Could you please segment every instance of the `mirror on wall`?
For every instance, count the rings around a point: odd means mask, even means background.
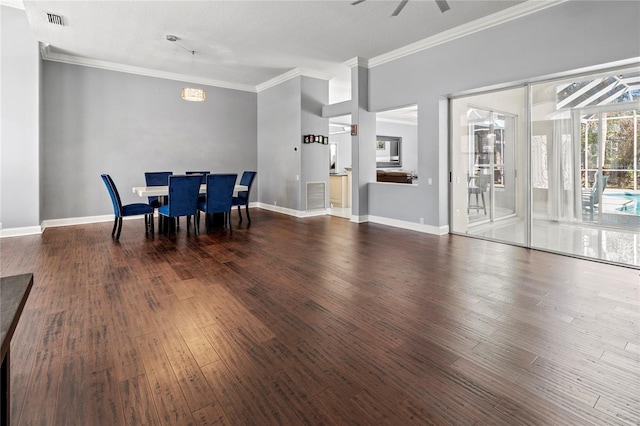
[[[401,171],[411,175],[411,184],[418,185],[418,105],[410,105],[376,112],[376,150],[376,169],[394,172]]]
[[[376,168],[395,167],[402,167],[402,138],[397,136],[384,136],[378,135],[376,138]]]

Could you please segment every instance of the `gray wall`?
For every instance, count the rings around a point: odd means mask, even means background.
[[[257,126],[256,93],[204,86],[208,95],[206,102],[186,102],[179,97],[184,84],[180,82],[67,64],[45,61],[44,68],[42,176],[43,204],[43,219],[58,219],[109,214],[113,212],[109,198],[100,177],[100,173],[109,173],[115,181],[124,203],[144,201],[132,193],[131,186],[144,186],[144,171],[172,171],[176,174],[189,170],[208,170],[219,173],[234,172],[240,174],[245,170],[257,170]]]
[[[300,181],[296,179],[301,175],[301,101],[300,97],[301,85],[301,78],[297,77],[258,93],[258,167],[260,182],[258,199],[262,203],[295,210],[302,210],[301,203]]]
[[[302,135],[308,134],[328,136],[329,128],[329,118],[322,118],[322,106],[328,103],[328,81],[302,76],[301,81],[301,123]],[[311,144],[302,144],[301,151],[301,168],[302,172],[301,181],[301,210],[306,210],[306,182],[325,182],[325,207],[328,206],[329,188],[329,145],[313,143]]]
[[[4,229],[38,226],[40,222],[39,158],[40,104],[39,98],[40,84],[40,58],[38,44],[32,34],[24,11],[0,5],[0,39],[1,85],[0,182],[0,223]]]
[[[442,97],[453,93],[512,82],[523,81],[553,74],[632,58],[640,56],[640,26],[637,21],[640,14],[640,2],[594,2],[570,1],[542,11],[426,50],[370,69],[369,103],[370,111],[379,111],[418,103],[419,177],[418,194],[408,193],[400,199],[391,199],[382,192],[371,195],[369,209],[371,215],[385,216],[385,206],[395,201],[413,212],[412,217],[425,217],[425,224],[436,226],[446,225],[448,221],[447,186],[448,166],[446,161],[447,143],[442,124],[446,109],[442,107]],[[422,184],[429,177],[433,178],[433,186]],[[376,191],[376,186],[370,186],[371,191]]]

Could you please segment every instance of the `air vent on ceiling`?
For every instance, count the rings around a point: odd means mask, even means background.
[[[47,14],[48,22],[52,24],[63,26],[64,26],[63,19],[63,17],[59,15],[48,13]]]

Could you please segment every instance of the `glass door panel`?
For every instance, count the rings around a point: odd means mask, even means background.
[[[524,110],[524,87],[505,91],[472,96],[453,100],[451,105],[453,122],[452,137],[457,142],[452,145],[452,231],[475,235],[498,240],[522,244],[526,243],[526,224],[523,205],[525,201],[522,181],[518,179],[517,170],[526,164],[523,158],[525,136],[523,132],[522,115],[517,114]]]
[[[622,226],[630,220],[624,215],[637,216],[638,190],[638,168],[633,166],[637,161],[638,151],[637,142],[638,110],[623,110],[609,106],[597,108],[600,112],[592,113],[581,111],[580,118],[582,196],[583,194],[582,221],[613,226]]]
[[[469,165],[468,173],[469,189],[469,204],[467,210],[469,223],[481,223],[490,222],[514,215],[516,202],[514,142],[515,138],[515,117],[491,111],[474,108],[470,108],[467,115],[471,118],[469,122],[470,145],[469,149],[472,153],[472,161]]]

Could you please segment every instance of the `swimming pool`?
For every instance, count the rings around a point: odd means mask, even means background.
[[[640,216],[640,193],[623,192],[625,193],[609,193],[603,194],[603,196],[610,197],[623,198],[628,201],[622,203],[622,205],[616,208],[615,210],[625,214]]]

